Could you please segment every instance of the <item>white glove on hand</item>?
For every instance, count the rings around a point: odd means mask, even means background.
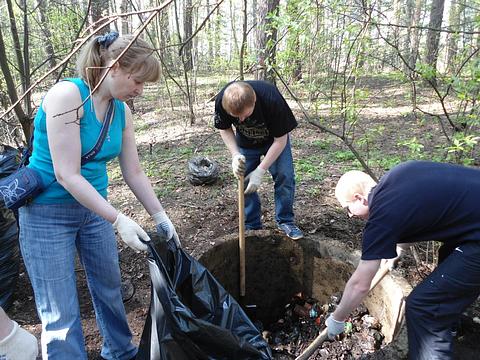
[[[238,153],[232,156],[232,167],[233,173],[237,179],[241,176],[243,176],[245,172],[245,158],[242,154]]]
[[[344,332],[345,321],[338,321],[334,319],[332,315],[330,315],[326,320],[325,325],[326,323],[328,337],[331,341],[332,340],[338,335]]]
[[[12,332],[7,337],[0,341],[0,359],[17,360],[35,360],[38,353],[38,346],[36,337],[21,327],[14,321]]]
[[[257,191],[261,183],[265,170],[259,167],[257,167],[257,168],[245,177],[245,181],[248,181],[248,185],[244,193],[245,195],[250,194]]]
[[[176,243],[178,240],[178,236],[173,225],[171,221],[166,214],[164,210],[159,212],[151,216],[156,225],[156,229],[158,234],[162,240],[167,241],[171,239],[172,237],[176,236]]]
[[[141,239],[145,241],[150,241],[150,239],[146,232],[134,221],[121,213],[119,213],[113,225],[116,229],[122,240],[131,248],[138,251],[144,251],[148,250],[148,246],[146,244],[142,243]]]

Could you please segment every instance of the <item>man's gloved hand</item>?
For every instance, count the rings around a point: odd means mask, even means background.
[[[250,173],[245,177],[245,181],[248,181],[248,185],[244,193],[247,195],[257,191],[261,183],[265,170],[259,167],[258,166],[255,170]]]
[[[148,250],[148,246],[141,241],[150,241],[150,239],[146,232],[134,221],[121,213],[118,213],[117,217],[113,225],[115,227],[121,238],[128,246],[135,250],[140,251],[144,251]]]
[[[232,156],[232,167],[233,173],[237,179],[241,176],[243,176],[245,172],[245,156],[239,153],[237,153]]]
[[[338,321],[334,319],[332,315],[330,315],[326,320],[325,325],[326,323],[328,337],[331,341],[332,340],[338,335],[344,332],[345,321]]]
[[[162,211],[155,213],[152,217],[156,225],[157,234],[159,235],[162,240],[167,241],[171,239],[172,237],[176,236],[176,243],[178,240],[178,236],[172,223],[166,213],[162,209]]]

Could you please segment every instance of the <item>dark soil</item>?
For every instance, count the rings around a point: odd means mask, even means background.
[[[176,228],[185,250],[197,259],[212,247],[217,239],[238,232],[238,215],[236,182],[230,172],[230,157],[218,134],[211,126],[212,102],[197,109],[197,123],[193,126],[187,125],[186,109],[168,109],[166,105],[139,101],[136,105],[137,140],[139,152],[143,164],[165,208]],[[303,120],[299,120],[299,126],[292,134],[293,153],[297,166],[297,182],[295,207],[297,223],[307,237],[319,233],[348,244],[353,249],[359,249],[363,223],[359,220],[349,218],[337,204],[333,195],[335,183],[343,172],[356,166],[351,159],[344,162],[338,155],[348,151],[338,140],[323,134]],[[123,278],[131,281],[135,290],[132,297],[125,303],[129,324],[137,344],[141,335],[150,300],[150,279],[145,254],[137,254],[119,241],[120,264]],[[40,339],[41,327],[36,313],[32,291],[28,278],[22,265],[15,295],[16,299],[8,314]],[[78,286],[86,348],[90,359],[100,359],[99,352],[102,341],[96,326],[94,313],[82,269],[78,266]],[[133,218],[148,230],[153,230],[153,224],[148,215],[114,171],[115,165],[110,168],[111,185],[109,199],[114,206]],[[195,155],[206,155],[220,163],[220,178],[214,185],[193,187],[186,179],[187,161]],[[400,117],[398,113],[393,115],[369,114],[365,112],[366,121],[377,121],[388,126],[379,142],[386,156],[397,151],[397,132],[408,130],[407,123],[414,120]],[[266,180],[259,191],[262,200],[264,228],[275,232],[273,192],[272,180]],[[477,359],[480,348],[478,326],[471,320],[464,333],[474,334],[476,340],[458,340],[458,347],[466,353],[458,359]],[[409,257],[412,262],[404,264],[401,270],[414,284],[425,275],[429,268],[417,268]],[[299,162],[308,158],[313,168],[309,168],[305,162]],[[479,313],[473,308],[470,320]],[[399,90],[399,103],[404,98]],[[387,98],[374,100],[381,103]]]

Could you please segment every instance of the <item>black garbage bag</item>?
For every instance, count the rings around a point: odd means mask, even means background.
[[[0,306],[5,309],[9,308],[13,301],[13,293],[19,274],[19,258],[18,235],[18,229],[16,219],[13,212],[5,207],[4,204],[0,204]],[[2,145],[0,148],[0,178],[6,177],[15,171],[18,167],[20,160],[20,151],[10,146]]]
[[[200,185],[209,185],[215,183],[218,178],[219,174],[219,167],[216,162],[211,160],[207,157],[193,157],[188,163],[188,172],[187,177],[190,183],[195,186]]]
[[[150,307],[140,343],[136,360],[162,360],[229,359],[248,360],[261,359],[272,359],[271,351],[260,333],[233,297],[228,293],[223,288],[207,269],[180,248],[177,248],[173,241],[159,243],[152,241],[149,245],[150,250],[149,263],[152,290]]]
[[[10,146],[6,145],[0,145],[0,178],[6,177],[12,174],[18,167],[20,163],[21,155],[21,151]]]

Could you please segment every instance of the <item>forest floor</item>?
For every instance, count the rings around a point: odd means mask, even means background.
[[[230,156],[213,124],[213,101],[198,102],[195,108],[196,124],[189,125],[187,108],[177,105],[172,109],[159,89],[149,87],[142,98],[135,100],[135,119],[138,149],[144,170],[151,180],[157,194],[176,228],[184,249],[196,259],[211,248],[217,239],[238,232],[237,190],[236,181],[230,171]],[[329,237],[352,244],[354,248],[359,249],[363,222],[356,219],[349,219],[333,196],[335,183],[344,171],[359,167],[352,154],[339,139],[321,132],[305,120],[296,103],[289,101],[299,122],[298,126],[291,134],[297,181],[295,209],[297,223],[307,237],[327,232]],[[416,118],[411,115],[407,92],[409,88],[387,78],[372,78],[363,83],[371,92],[360,114],[358,133],[376,129],[375,138],[369,146],[369,163],[379,176],[398,162],[410,158],[409,149],[399,143],[415,136],[425,145],[423,158],[433,158],[437,143],[442,136],[436,121]],[[125,304],[129,323],[134,336],[134,342],[138,344],[150,303],[150,278],[145,254],[132,251],[119,241],[120,264],[123,279],[131,281],[135,290],[132,297]],[[154,231],[154,224],[122,180],[118,165],[115,161],[109,166],[110,186],[109,199],[115,207],[130,216],[148,231]],[[35,309],[33,295],[28,278],[22,266],[14,304],[8,314],[40,338],[41,327]],[[99,352],[102,340],[95,323],[95,318],[82,268],[78,265],[78,287],[86,345],[90,359],[100,359]],[[212,186],[192,186],[187,179],[188,161],[194,156],[206,156],[220,164],[220,177]],[[262,201],[262,216],[265,229],[275,231],[273,192],[272,180],[265,180],[259,191]],[[413,286],[427,270],[403,271]],[[319,113],[325,124],[336,130],[340,125],[324,111]],[[205,99],[211,97],[219,87],[219,83],[206,85]],[[434,112],[437,105],[421,95],[418,100]],[[480,343],[475,350],[480,350]]]

